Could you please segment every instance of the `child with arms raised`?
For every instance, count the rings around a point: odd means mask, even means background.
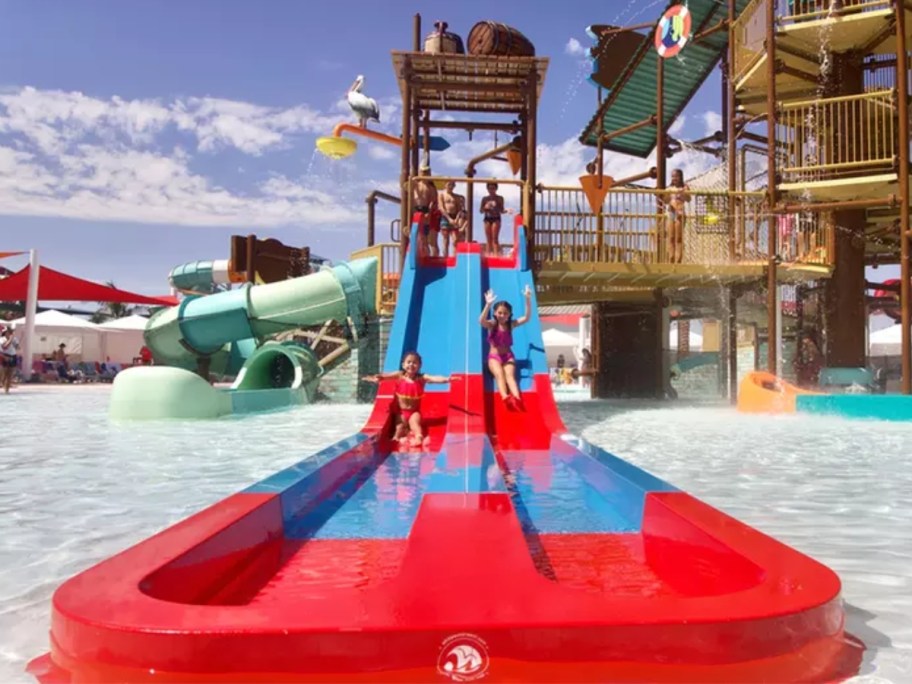
[[[425,437],[420,405],[426,383],[446,383],[450,381],[449,377],[420,374],[422,360],[417,352],[412,351],[405,354],[399,371],[368,376],[363,379],[370,382],[378,382],[382,380],[397,380],[395,391],[396,400],[395,405],[396,430],[393,438],[403,446],[428,446],[429,437]]]
[[[527,284],[523,292],[525,303],[525,313],[519,318],[513,321],[511,304],[506,301],[496,302],[496,296],[490,289],[485,295],[485,305],[479,319],[480,324],[488,331],[488,340],[490,347],[488,358],[488,367],[496,382],[498,391],[508,408],[515,409],[521,405],[521,397],[516,378],[516,363],[512,348],[513,341],[512,334],[513,329],[524,324],[529,320],[531,304],[531,290]],[[493,309],[493,320],[488,314]]]

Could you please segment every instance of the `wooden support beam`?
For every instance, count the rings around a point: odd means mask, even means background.
[[[444,121],[430,120],[428,123],[432,129],[454,129],[474,131],[474,130],[499,131],[514,133],[518,133],[521,129],[521,125],[518,120],[508,124],[504,123],[457,121]]]
[[[477,83],[470,81],[439,79],[425,79],[419,76],[413,76],[411,84],[414,89],[419,92],[423,90],[434,90],[435,94],[441,90],[448,92],[457,92],[502,93],[520,96],[527,86],[528,80],[525,76],[508,81],[494,84],[486,83]]]

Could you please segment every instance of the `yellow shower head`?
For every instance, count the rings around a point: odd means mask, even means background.
[[[328,137],[321,137],[316,140],[316,146],[319,151],[325,155],[333,159],[341,159],[346,158],[354,154],[357,148],[357,142],[349,138],[330,136]]]

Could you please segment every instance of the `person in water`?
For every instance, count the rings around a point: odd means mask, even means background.
[[[523,292],[525,303],[525,313],[514,321],[511,304],[506,301],[496,301],[495,293],[489,290],[485,295],[485,304],[478,321],[488,332],[487,338],[490,348],[487,361],[489,370],[495,379],[498,391],[508,408],[513,409],[521,407],[521,396],[516,379],[516,361],[512,349],[513,340],[512,332],[515,328],[524,324],[529,320],[531,305],[531,288],[527,285]],[[489,311],[493,311],[493,319],[489,317]]]
[[[422,357],[415,351],[409,351],[403,358],[400,371],[382,373],[365,377],[365,381],[376,382],[384,380],[397,380],[395,391],[396,400],[394,404],[395,409],[396,427],[394,439],[404,446],[427,446],[430,438],[425,436],[421,412],[421,401],[426,383],[446,383],[450,381],[449,377],[421,374]]]

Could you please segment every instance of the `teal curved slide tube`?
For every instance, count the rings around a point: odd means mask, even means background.
[[[349,319],[358,327],[366,314],[375,312],[378,260],[369,258],[329,267],[310,275],[266,285],[249,285],[214,295],[186,298],[180,305],[157,312],[148,322],[144,338],[159,366],[126,369],[115,378],[110,405],[110,417],[121,419],[179,418],[214,418],[227,414],[271,410],[312,401],[323,370],[311,349],[295,342],[261,341],[287,330]],[[245,359],[231,390],[219,390],[191,371],[202,354],[210,357],[213,373]]]

